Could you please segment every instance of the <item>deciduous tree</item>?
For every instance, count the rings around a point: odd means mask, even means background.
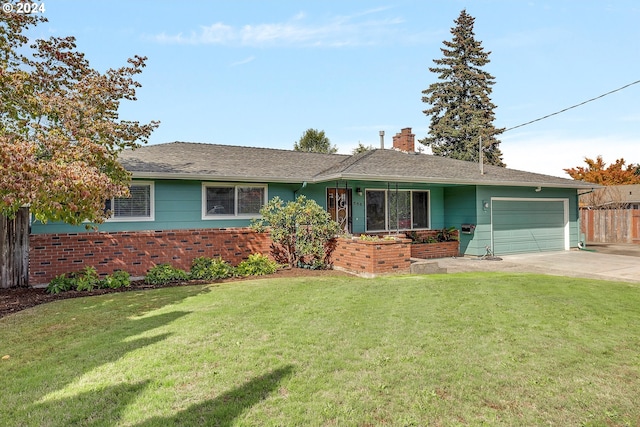
[[[587,166],[578,166],[574,168],[567,168],[563,170],[575,180],[594,183],[603,185],[640,184],[640,175],[636,173],[640,168],[640,164],[627,164],[623,157],[619,159],[607,166],[601,155],[594,160],[586,157],[583,159]]]
[[[0,216],[10,219],[27,206],[32,214],[40,221],[62,221],[72,224],[104,222],[108,214],[104,208],[104,201],[113,197],[127,197],[130,175],[118,162],[118,155],[123,149],[135,148],[146,141],[158,123],[152,122],[146,124],[119,119],[118,111],[121,100],[135,100],[139,83],[133,78],[144,69],[146,58],[135,56],[123,67],[108,70],[102,73],[92,68],[82,53],[77,52],[74,37],[53,37],[47,40],[38,40],[29,46],[25,31],[43,19],[35,16],[4,12],[0,17],[0,155]],[[4,270],[9,262],[5,256],[0,255],[0,268]]]
[[[305,131],[298,142],[294,142],[294,150],[297,151],[313,152],[322,153],[333,154],[337,152],[337,147],[331,145],[329,138],[325,134],[325,132],[310,128]]]
[[[429,67],[430,71],[437,74],[439,81],[430,85],[423,93],[422,101],[431,107],[423,111],[431,119],[429,136],[419,141],[432,148],[433,154],[468,161],[479,161],[479,142],[482,141],[483,163],[504,166],[497,136],[503,132],[505,128],[496,128],[493,124],[495,107],[490,98],[495,81],[493,76],[481,68],[489,63],[489,52],[485,52],[480,41],[475,40],[474,27],[475,19],[463,10],[455,21],[456,26],[451,29],[453,37],[451,41],[444,41],[443,58],[433,60],[437,67]]]

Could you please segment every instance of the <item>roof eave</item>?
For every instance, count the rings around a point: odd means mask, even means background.
[[[312,183],[319,183],[340,180],[377,181],[455,185],[509,186],[524,187],[568,188],[583,189],[592,189],[603,188],[599,185],[587,183],[581,181],[562,183],[553,183],[541,181],[493,181],[452,179],[439,177],[410,177],[391,175],[384,175],[376,176],[357,174],[335,174],[312,178],[293,177],[253,177],[229,175],[198,174],[182,173],[168,173],[131,171],[132,177],[136,179],[156,179],[234,182],[252,182],[259,183],[272,182],[277,183],[300,184],[305,182]]]
[[[237,182],[251,182],[262,183],[271,182],[297,184],[309,181],[302,178],[280,177],[257,177],[237,176],[225,175],[203,174],[177,173],[169,173],[147,172],[131,171],[132,178],[139,179],[155,179],[178,180],[212,181]]]
[[[444,178],[440,177],[410,177],[391,175],[384,175],[373,177],[371,175],[351,174],[342,174],[336,174],[319,177],[310,182],[318,183],[323,182],[341,180],[376,181],[440,184],[496,186],[534,187],[559,188],[594,189],[602,187],[596,184],[586,183],[581,181],[562,183],[556,183],[541,181],[503,181],[465,180]]]

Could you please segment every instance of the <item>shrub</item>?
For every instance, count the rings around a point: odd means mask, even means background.
[[[446,228],[439,231],[436,238],[440,242],[458,241],[458,235],[456,227],[452,226],[453,227]]]
[[[407,232],[406,236],[412,240],[412,243],[434,243],[443,242],[458,241],[458,232],[455,226],[443,229],[437,230],[435,236],[421,236],[415,231]]]
[[[99,276],[95,268],[91,266],[86,266],[88,267],[83,268],[80,272],[74,273],[73,278],[75,285],[75,289],[79,291],[90,291],[99,286],[100,280]]]
[[[277,271],[279,267],[278,263],[272,260],[268,257],[264,255],[256,253],[256,254],[249,255],[248,259],[241,262],[236,268],[236,274],[240,276],[263,275],[273,274]]]
[[[100,287],[104,288],[117,289],[123,287],[129,287],[131,282],[130,281],[130,276],[128,272],[124,271],[117,271],[110,275],[106,276],[100,283]]]
[[[190,272],[190,278],[196,280],[213,280],[231,277],[234,275],[234,268],[227,262],[221,258],[198,257],[193,260]]]
[[[385,241],[396,240],[397,236],[387,235],[380,236],[378,235],[371,235],[361,234],[359,238],[363,241],[376,241],[383,240]]]
[[[314,201],[308,199],[304,196],[299,196],[296,200],[285,203],[278,197],[273,198],[260,210],[261,218],[252,222],[252,228],[259,232],[265,231],[267,224],[270,228],[271,238],[275,244],[272,248],[272,253],[278,262],[285,263],[292,267],[299,266],[327,267],[331,252],[335,246],[331,243],[342,231],[338,223],[332,220],[328,212]]]
[[[186,271],[174,267],[169,264],[158,264],[150,269],[145,277],[145,283],[153,285],[162,285],[177,281],[187,280],[189,275]]]
[[[46,289],[47,292],[51,294],[57,294],[61,292],[65,292],[71,290],[74,286],[74,282],[72,278],[66,276],[66,274],[61,274],[50,281]]]
[[[47,293],[56,294],[71,290],[86,291],[90,291],[96,288],[110,288],[114,289],[130,285],[130,275],[125,271],[118,271],[111,275],[106,276],[104,279],[100,280],[97,272],[94,267],[88,266],[78,272],[70,273],[67,278],[67,274],[63,274],[56,277],[50,281],[47,287]]]

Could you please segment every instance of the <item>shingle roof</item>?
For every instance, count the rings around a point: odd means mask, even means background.
[[[288,182],[292,183],[321,182],[343,179],[355,180],[440,183],[445,184],[538,186],[570,188],[593,188],[597,185],[574,180],[488,165],[484,165],[484,173],[480,174],[479,164],[425,154],[405,153],[388,149],[377,149],[354,155],[325,154],[263,148],[195,143],[174,142],[163,144],[144,146],[136,150],[125,150],[120,156],[120,163],[136,177],[212,180]]]
[[[477,163],[417,153],[406,153],[394,150],[374,150],[346,159],[320,174],[315,178],[326,180],[336,179],[334,175],[343,179],[378,179],[386,181],[400,181],[484,185],[542,185],[550,187],[577,188],[592,188],[597,185],[573,180],[490,165],[484,165],[482,175]]]
[[[326,154],[250,147],[197,143],[174,142],[162,144],[144,146],[135,150],[126,150],[120,154],[120,161],[127,170],[132,172],[134,176],[165,177],[188,179],[205,179],[247,181],[303,182],[327,168],[348,157],[347,155]]]

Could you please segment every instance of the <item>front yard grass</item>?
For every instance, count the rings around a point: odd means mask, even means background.
[[[344,276],[283,280],[269,279],[123,293],[59,301],[37,307],[0,319],[0,356],[10,356],[0,362],[0,425],[22,426],[301,425],[323,426],[421,425],[640,425],[640,286],[631,284],[524,274],[475,273],[425,276],[395,276],[365,279]]]

